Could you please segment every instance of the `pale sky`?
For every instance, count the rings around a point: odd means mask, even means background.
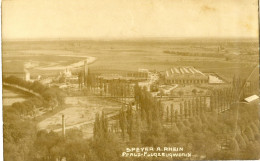
[[[88,39],[133,38],[156,37],[258,37],[258,11],[257,0],[3,0],[2,5],[2,35],[3,39],[64,39],[71,38]]]

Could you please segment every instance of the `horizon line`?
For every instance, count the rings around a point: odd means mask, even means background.
[[[78,37],[64,38],[28,38],[30,39],[23,38],[7,39],[1,38],[2,42],[13,41],[74,41],[72,40],[77,41],[124,41],[143,40],[167,40],[188,39],[259,39],[259,36],[255,37],[250,36],[246,37],[242,36],[231,36],[227,37],[133,37],[115,38],[82,38]]]

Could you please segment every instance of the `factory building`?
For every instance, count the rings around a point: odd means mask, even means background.
[[[127,72],[126,76],[128,77],[132,77],[142,79],[147,79],[148,77],[148,72],[139,71],[135,72],[136,71],[132,72]]]
[[[166,71],[165,72],[165,83],[168,84],[201,84],[208,83],[209,77],[200,71],[191,66],[186,66],[188,67],[174,67]]]

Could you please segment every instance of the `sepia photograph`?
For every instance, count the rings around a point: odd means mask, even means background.
[[[258,0],[89,0],[2,0],[1,24],[2,30],[2,101],[3,123],[3,161],[162,161],[185,160],[260,160],[259,63],[259,41]]]

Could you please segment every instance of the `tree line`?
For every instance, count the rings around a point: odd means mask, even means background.
[[[30,121],[22,119],[10,110],[5,109],[4,114],[4,129],[4,154],[5,160],[19,161],[23,160],[46,161],[61,160],[63,156],[68,161],[101,161],[114,160],[112,161],[154,160],[150,158],[122,158],[121,153],[128,147],[160,146],[179,147],[184,147],[185,151],[190,152],[198,157],[194,159],[221,159],[258,159],[260,147],[260,135],[258,109],[258,104],[238,104],[238,97],[235,91],[243,89],[243,83],[237,83],[233,88],[213,89],[210,99],[210,106],[206,108],[206,97],[195,97],[192,99],[181,102],[178,110],[171,104],[165,107],[159,98],[152,96],[145,88],[143,89],[136,84],[134,88],[135,106],[131,104],[123,104],[118,116],[111,124],[104,112],[96,114],[95,122],[93,127],[94,135],[92,139],[84,139],[82,130],[68,130],[65,138],[58,133],[43,131],[36,132],[35,127]],[[166,160],[164,158],[155,158],[160,159]],[[176,158],[180,160],[185,158]],[[230,110],[223,110],[228,108]]]
[[[86,79],[86,83],[85,86],[87,89],[89,91],[93,93],[98,95],[103,96],[115,97],[115,98],[119,97],[122,99],[126,98],[127,97],[133,97],[133,81],[129,81],[122,79],[107,79],[103,78],[100,74],[96,73],[92,73],[89,68],[88,71],[88,75]],[[81,83],[81,82],[82,81],[78,82]]]
[[[200,53],[202,52],[198,53],[185,52],[177,51],[163,51],[164,53],[169,54],[177,55],[182,56],[194,56],[209,57],[223,57],[225,56],[221,53]]]
[[[132,107],[131,105],[123,106],[120,111],[119,118],[118,117],[119,123],[114,124],[111,131],[118,134],[126,144],[138,146],[153,146],[168,145],[173,146],[180,145],[188,149],[199,156],[203,156],[207,159],[251,159],[259,157],[258,150],[260,150],[260,135],[258,111],[257,104],[237,104],[238,98],[234,93],[234,89],[230,88],[225,88],[212,91],[210,106],[208,110],[205,110],[205,98],[201,97],[196,97],[191,100],[181,103],[179,111],[174,109],[173,104],[166,107],[166,114],[163,110],[160,100],[151,96],[149,92],[136,85],[135,90],[136,107]],[[225,108],[230,110],[224,112]],[[115,130],[119,128],[121,130]]]
[[[34,116],[35,112],[35,109],[43,107],[47,109],[51,108],[52,110],[57,107],[62,107],[64,104],[64,92],[59,89],[55,87],[49,87],[45,86],[39,82],[37,81],[32,82],[26,81],[20,78],[18,78],[14,76],[9,76],[11,77],[7,77],[3,78],[3,82],[5,82],[11,84],[18,85],[25,88],[33,91],[41,95],[43,97],[37,97],[35,96],[30,98],[25,101],[21,102],[17,102],[13,103],[11,109],[20,114],[20,116]]]

